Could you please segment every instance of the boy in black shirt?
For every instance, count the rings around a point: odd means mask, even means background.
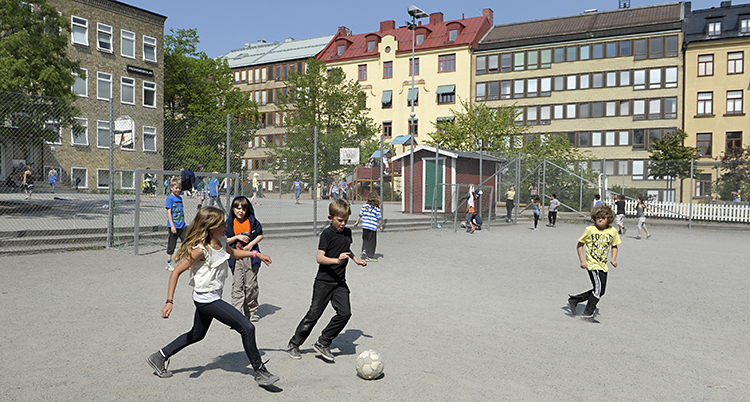
[[[620,194],[619,196],[613,195],[613,203],[616,207],[616,215],[615,222],[617,226],[618,230],[618,234],[625,235],[626,229],[624,225],[625,211],[625,205],[626,207],[625,198],[625,194]]]
[[[299,347],[308,337],[327,306],[329,302],[337,313],[323,330],[318,340],[313,346],[321,354],[322,358],[330,362],[334,362],[334,356],[330,350],[330,345],[333,340],[344,328],[351,316],[349,289],[345,281],[346,266],[350,257],[355,263],[364,267],[368,262],[359,259],[353,254],[350,248],[352,241],[352,231],[345,226],[351,214],[351,210],[348,202],[341,198],[329,204],[329,217],[332,224],[321,233],[316,260],[319,265],[318,271],[314,282],[312,300],[309,310],[296,329],[294,336],[290,339],[287,349],[291,358],[300,359],[301,355]]]

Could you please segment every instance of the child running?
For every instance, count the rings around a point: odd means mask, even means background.
[[[569,294],[568,302],[572,316],[577,314],[576,310],[578,303],[587,302],[582,318],[590,321],[594,321],[594,313],[598,302],[605,293],[606,288],[608,268],[607,263],[610,250],[612,254],[611,263],[613,267],[617,267],[618,244],[622,243],[616,229],[611,226],[616,216],[610,207],[603,204],[593,208],[590,216],[595,221],[595,225],[588,226],[578,241],[577,252],[580,262],[580,268],[588,270],[588,275],[593,286],[591,290],[574,296]]]
[[[180,195],[181,189],[181,180],[177,178],[173,178],[170,182],[171,193],[166,200],[165,207],[167,210],[169,231],[168,236],[167,254],[168,260],[165,269],[171,272],[174,268],[171,263],[172,261],[172,255],[175,249],[177,238],[184,242],[185,236],[185,227],[186,225],[184,216],[183,201]]]
[[[367,265],[367,261],[358,259],[351,251],[352,236],[351,231],[346,225],[351,213],[349,203],[345,200],[339,199],[332,202],[329,206],[329,217],[332,224],[321,233],[319,243],[316,260],[319,265],[317,275],[314,282],[311,306],[305,316],[300,322],[287,346],[287,351],[292,359],[301,359],[300,345],[306,340],[327,306],[330,302],[336,313],[322,332],[314,346],[325,361],[334,362],[334,356],[330,350],[330,345],[335,337],[343,330],[351,316],[350,299],[350,291],[345,280],[346,266],[350,257],[355,263],[363,267]]]
[[[548,218],[548,222],[547,227],[555,227],[556,223],[558,208],[560,205],[560,201],[556,199],[556,195],[554,192],[551,196],[551,199],[549,205]]]
[[[533,214],[534,220],[534,225],[533,230],[538,230],[538,223],[541,213],[541,204],[539,196],[535,195],[532,199]]]
[[[268,386],[279,380],[278,376],[270,373],[261,359],[255,340],[255,326],[236,309],[221,299],[223,284],[228,274],[228,258],[233,257],[251,257],[259,259],[268,265],[272,262],[270,257],[253,250],[239,250],[228,247],[224,236],[226,225],[224,211],[214,207],[206,207],[199,210],[193,223],[189,228],[186,241],[181,244],[176,257],[180,262],[170,275],[166,303],[161,312],[161,317],[168,319],[173,308],[173,299],[179,276],[188,269],[190,270],[190,285],[194,287],[193,298],[196,309],[192,329],[178,337],[168,345],[149,356],[146,360],[160,378],[167,378],[173,375],[168,369],[169,358],[184,348],[203,339],[211,323],[214,318],[235,330],[241,335],[243,346],[255,372],[255,381],[261,386]]]
[[[382,232],[382,216],[380,206],[380,198],[374,193],[368,197],[367,202],[361,209],[357,220],[353,225],[354,228],[362,221],[362,246],[361,259],[376,262],[375,251],[377,244],[377,231],[379,228]]]
[[[257,278],[261,260],[257,258],[229,258],[229,267],[233,274],[232,297],[232,305],[249,318],[253,322],[257,322],[260,318],[257,314],[259,306],[258,300],[259,290]],[[230,215],[226,222],[227,226],[226,231],[227,243],[230,247],[242,250],[251,250],[260,251],[258,244],[264,237],[261,223],[256,219],[252,205],[247,197],[240,195],[233,200]]]
[[[638,234],[635,239],[641,239],[641,230],[645,231],[647,239],[651,237],[650,233],[646,227],[645,220],[646,222],[645,210],[647,209],[655,216],[657,215],[651,208],[646,205],[642,197],[637,197],[636,210],[636,214],[638,221],[637,227],[638,229]]]

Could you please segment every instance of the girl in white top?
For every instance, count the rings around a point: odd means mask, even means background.
[[[193,298],[196,308],[193,326],[191,330],[181,335],[165,347],[149,356],[147,360],[158,376],[162,378],[171,377],[172,373],[167,370],[169,358],[187,346],[202,340],[214,318],[240,333],[244,349],[254,369],[256,382],[262,386],[268,386],[278,381],[279,377],[270,373],[261,360],[255,339],[255,327],[243,314],[222,299],[223,284],[228,274],[228,261],[230,257],[238,258],[257,257],[267,265],[272,262],[270,257],[255,250],[240,250],[227,247],[225,234],[226,226],[224,212],[220,209],[208,206],[199,210],[187,234],[176,255],[176,259],[179,263],[172,272],[169,279],[168,294],[165,306],[161,309],[161,318],[169,318],[173,305],[173,297],[179,276],[185,271],[190,270],[190,284],[193,288]]]

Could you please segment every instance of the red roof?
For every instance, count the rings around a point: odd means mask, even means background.
[[[424,42],[414,48],[417,52],[436,49],[469,46],[475,50],[479,41],[492,26],[492,9],[484,9],[483,16],[450,21],[442,21],[442,13],[434,13],[430,15],[429,23],[417,26],[415,34],[425,33]],[[381,25],[381,31],[352,35],[349,29],[341,27],[328,44],[315,58],[328,62],[337,62],[367,58],[379,57],[377,44],[374,51],[368,52],[368,41],[374,40],[378,43],[383,36],[390,35],[394,36],[399,45],[399,49],[395,54],[411,53],[412,32],[406,26],[390,29],[396,25],[394,21],[383,21]],[[449,41],[449,33],[450,29],[459,29],[456,41]],[[346,44],[344,54],[338,55],[338,44]]]

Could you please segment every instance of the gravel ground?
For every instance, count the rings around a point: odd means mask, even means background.
[[[571,223],[533,231],[526,224],[499,226],[472,235],[445,230],[379,233],[378,251],[383,257],[364,268],[348,264],[353,316],[332,347],[337,362],[329,364],[317,357],[312,344],[332,313],[330,307],[303,347],[303,360],[291,360],[283,350],[309,305],[314,275],[317,238],[265,239],[260,246],[275,262],[260,273],[261,320],[256,324],[258,344],[271,372],[282,377],[274,389],[257,387],[237,333],[215,321],[204,340],[171,358],[172,379],[155,377],[144,358],[190,328],[194,311],[187,276],[180,278],[172,317],[165,321],[158,316],[166,295],[168,273],[164,269],[164,249],[140,250],[145,255],[133,256],[131,250],[107,250],[0,257],[0,322],[0,401],[176,401],[180,400],[367,401],[740,401],[750,396],[750,355],[744,341],[750,331],[747,296],[749,279],[744,249],[749,239],[747,232],[656,227],[650,240],[634,240],[634,221],[620,248],[619,267],[610,270],[607,292],[599,304],[598,323],[585,322],[567,314],[567,295],[589,289],[588,276],[579,268],[574,246],[585,226]],[[384,376],[371,382],[357,378],[354,367],[357,354],[365,349],[379,350],[385,362]],[[362,239],[354,238],[355,253]]]

